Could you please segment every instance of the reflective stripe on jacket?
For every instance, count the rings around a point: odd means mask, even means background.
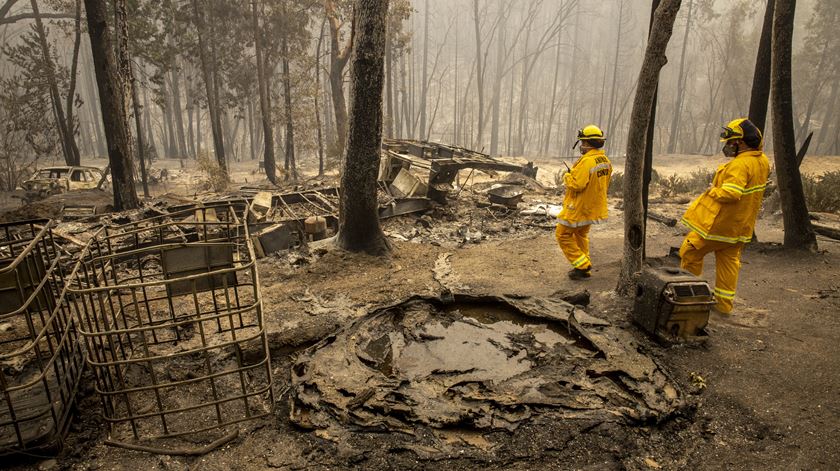
[[[692,202],[682,219],[684,224],[705,239],[730,243],[749,242],[752,238],[757,214],[760,209],[769,172],[769,160],[761,150],[743,152],[730,161],[717,169],[711,187]]]
[[[612,171],[611,163],[602,149],[593,149],[584,154],[564,176],[564,182],[566,189],[562,210],[558,216],[558,223],[568,227],[579,227],[587,225],[600,223],[608,217],[607,200],[607,193]]]

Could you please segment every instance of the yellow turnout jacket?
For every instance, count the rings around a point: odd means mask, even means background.
[[[566,189],[562,210],[558,216],[558,223],[568,227],[580,227],[593,224],[597,224],[605,220],[608,216],[607,201],[607,193],[612,171],[611,163],[602,149],[593,149],[584,154],[564,176],[564,182]]]
[[[683,224],[699,234],[704,239],[730,243],[749,242],[752,238],[756,219],[763,197],[769,172],[769,160],[761,150],[753,150],[741,153],[729,162],[720,166],[717,170],[710,188],[692,202],[682,219]]]

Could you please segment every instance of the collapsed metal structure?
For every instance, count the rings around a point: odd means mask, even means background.
[[[380,180],[384,182],[401,197],[427,197],[440,203],[444,203],[460,170],[469,169],[488,171],[523,172],[527,167],[507,163],[493,158],[486,154],[459,147],[423,141],[407,140],[386,140],[382,144],[382,157],[380,169]],[[426,182],[408,172],[411,169],[417,169],[428,173],[428,178]]]
[[[0,401],[0,455],[12,453],[46,453],[60,448],[70,423],[71,411],[76,397],[84,363],[82,347],[71,307],[73,300],[68,294],[64,266],[67,260],[62,257],[52,234],[54,222],[46,220],[0,224],[0,330],[0,386],[2,390]]]

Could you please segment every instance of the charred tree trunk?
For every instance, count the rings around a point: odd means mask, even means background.
[[[339,230],[336,240],[338,246],[347,250],[379,255],[389,252],[390,248],[379,223],[377,198],[377,177],[379,166],[382,126],[383,62],[385,35],[385,19],[388,7],[388,0],[357,0],[356,5],[358,36],[354,45],[350,95],[351,101],[350,128],[347,140],[347,150],[343,160],[341,176],[341,193],[339,219]]]
[[[330,73],[329,73],[336,128],[337,147],[343,154],[347,132],[347,111],[343,88],[343,82],[344,70],[349,58],[354,39],[355,27],[351,25],[350,42],[342,49],[340,43],[340,33],[341,23],[337,15],[335,0],[325,0],[326,13],[330,26],[331,43],[330,58]]]
[[[689,0],[688,5],[686,24],[681,52],[676,96],[675,101],[674,110],[671,123],[667,152],[671,154],[676,153],[676,145],[679,134],[680,119],[685,91],[685,84],[686,80],[685,73],[685,59],[691,23],[693,1]]]
[[[224,141],[222,133],[221,118],[219,110],[219,104],[216,99],[218,87],[215,76],[215,72],[211,70],[211,60],[204,37],[206,29],[204,19],[198,5],[198,0],[192,0],[194,14],[194,18],[196,25],[199,50],[200,60],[207,98],[209,119],[210,120],[214,149],[219,167],[226,180],[227,178],[227,169],[225,153]]]
[[[265,72],[266,68],[263,56],[262,45],[262,33],[259,27],[259,19],[257,9],[257,3],[253,2],[253,24],[255,43],[259,92],[260,100],[261,120],[263,128],[264,138],[264,166],[267,178],[272,184],[276,184],[276,166],[274,152],[273,126],[271,117],[270,94],[268,88],[267,77]]]
[[[81,0],[76,0],[75,5],[74,30],[74,42],[73,53],[71,63],[70,81],[66,99],[67,121],[68,131],[75,147],[75,137],[76,131],[74,115],[74,99],[76,94],[76,90],[78,70],[78,65],[81,42]],[[80,155],[77,146],[74,151],[78,154],[78,160],[77,164],[80,164]]]
[[[105,130],[106,139],[108,144],[109,163],[111,170],[114,199],[114,207],[118,211],[140,207],[135,188],[133,172],[133,158],[126,112],[124,88],[118,73],[118,66],[114,52],[113,43],[106,23],[106,6],[103,0],[85,0],[88,28]]]
[[[765,129],[767,112],[771,81],[771,56],[772,36],[775,0],[768,0],[765,12],[757,55],[752,86],[748,118],[764,133]]]
[[[316,122],[316,131],[318,148],[319,166],[318,176],[324,176],[324,145],[323,141],[321,120],[319,102],[319,98],[321,91],[320,79],[321,75],[320,60],[321,54],[321,50],[326,22],[326,18],[322,22],[318,41],[316,49],[316,60],[315,75],[316,81],[314,107]],[[389,112],[389,116],[392,116],[392,108]]]
[[[179,74],[177,68],[177,62],[173,56],[171,73],[172,111],[174,119],[175,134],[177,147],[176,146],[178,159],[183,159],[187,157],[186,140],[186,136],[183,119],[180,94],[180,83]]]
[[[386,105],[385,128],[385,136],[389,138],[394,138],[394,117],[393,94],[393,54],[392,37],[393,31],[389,30],[386,32],[385,71]],[[321,38],[320,36],[317,50],[320,52]],[[323,25],[322,27],[322,36],[323,34]]]
[[[294,137],[294,127],[292,103],[291,90],[291,81],[289,63],[289,54],[288,41],[285,36],[282,41],[282,51],[283,55],[282,62],[282,68],[284,92],[284,97],[286,112],[286,119],[285,128],[286,132],[285,139],[285,154],[288,172],[285,179],[291,178],[292,181],[297,181],[298,176],[296,167]]]
[[[776,0],[773,25],[772,66],[771,88],[772,92],[773,131],[774,155],[784,223],[784,245],[788,248],[816,251],[817,247],[816,236],[809,220],[799,167],[797,163],[792,106],[791,71],[792,39],[794,22],[795,0]]]
[[[117,59],[124,82],[129,88],[137,135],[137,148],[139,159],[141,180],[145,198],[150,196],[148,186],[145,159],[146,148],[142,128],[142,118],[135,78],[131,61],[130,44],[127,21],[127,14],[125,0],[115,0],[115,21],[116,25],[114,29],[116,36],[115,46]],[[127,106],[124,112],[127,117],[129,113]],[[123,93],[124,97],[128,94]]]
[[[623,16],[624,0],[619,0],[618,24],[612,75],[612,84],[610,92],[609,111],[606,132],[614,133],[615,129],[614,114],[617,86],[617,76],[619,65],[619,56],[621,45],[623,24],[624,20]]]
[[[31,0],[31,5],[36,26],[35,27],[45,66],[46,78],[50,89],[50,93],[57,125],[60,135],[65,161],[67,165],[79,165],[80,161],[80,155],[72,131],[72,126],[67,120],[61,99],[54,67],[47,39],[46,32],[36,0]]]
[[[661,68],[667,63],[665,52],[673,30],[674,22],[682,0],[662,0],[656,10],[639,78],[631,116],[625,168],[624,207],[624,221],[625,231],[623,257],[618,283],[616,290],[622,294],[630,293],[634,284],[633,275],[641,269],[644,241],[643,206],[642,187],[646,133],[650,118]]]
[[[646,234],[649,193],[650,185],[652,178],[652,162],[654,138],[657,107],[658,95],[658,84],[654,91],[654,96],[649,119],[647,124],[645,146],[642,182],[642,193],[643,213],[642,217],[643,233]],[[653,0],[652,3],[649,26],[649,38],[651,34],[656,10],[660,4],[660,0]],[[646,258],[646,245],[644,239],[642,242],[642,258]]]
[[[426,0],[424,8],[424,27],[423,50],[422,78],[421,84],[420,101],[419,105],[420,109],[420,122],[419,135],[422,140],[426,139],[427,110],[428,104],[428,69],[429,15],[429,0]]]

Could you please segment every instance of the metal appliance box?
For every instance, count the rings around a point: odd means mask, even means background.
[[[715,301],[708,283],[687,271],[674,267],[645,267],[637,277],[633,320],[648,332],[664,340],[695,340],[705,336],[705,328],[708,322],[711,307]]]

